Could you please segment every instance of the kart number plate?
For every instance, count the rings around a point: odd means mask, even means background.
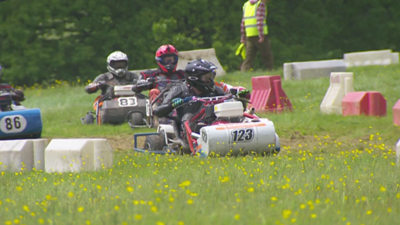
[[[18,133],[24,131],[27,125],[27,122],[24,116],[20,115],[14,115],[10,116],[6,116],[0,119],[0,128],[3,133]]]
[[[135,97],[122,97],[118,98],[118,103],[120,107],[126,107],[137,106],[137,98]]]
[[[148,116],[149,118],[150,114],[150,106],[151,108],[150,101],[148,100],[146,100],[146,116]]]
[[[254,136],[254,129],[250,128],[246,129],[237,129],[232,131],[231,133],[233,142],[249,142],[253,140]]]

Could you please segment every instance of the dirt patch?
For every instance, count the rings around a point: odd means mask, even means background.
[[[134,142],[133,135],[120,135],[118,136],[111,136],[105,137],[110,145],[114,150],[132,150],[134,145]],[[145,137],[139,137],[138,140],[137,146],[139,147],[143,147]]]

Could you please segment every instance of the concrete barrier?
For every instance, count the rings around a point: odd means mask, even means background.
[[[398,64],[399,62],[399,53],[397,52],[391,54],[392,58],[391,56],[392,60],[392,64]]]
[[[212,62],[219,68],[215,71],[217,76],[222,76],[226,74],[226,73],[219,61],[216,55],[215,49],[213,48],[209,48],[211,49],[204,49],[185,51],[179,51],[179,58],[177,68],[178,69],[184,70],[188,62],[196,59],[201,58]],[[138,74],[141,72],[148,70],[149,69],[141,69],[137,70],[129,70]],[[155,69],[157,68],[153,68],[151,70]]]
[[[347,67],[365,66],[374,65],[389,65],[393,63],[391,62],[396,60],[396,54],[392,54],[392,50],[378,50],[376,51],[365,51],[361,52],[345,53],[344,56],[344,60],[346,64]]]
[[[374,116],[379,117],[386,116],[387,112],[387,106],[386,99],[378,92],[370,91],[368,92],[353,92],[349,93],[343,98],[342,103],[342,115],[345,116],[359,115]]]
[[[302,62],[297,62],[285,63],[283,67],[284,67],[284,80],[300,80],[316,78],[324,77],[328,77],[331,72],[346,72],[346,66],[344,60],[335,59],[333,60],[310,61]]]
[[[399,165],[400,161],[400,139],[399,139],[396,144],[396,151],[397,161],[397,165]]]
[[[398,126],[400,126],[400,98],[393,107],[392,110],[393,108],[393,123]]]
[[[332,72],[330,75],[330,85],[328,89],[320,106],[321,112],[328,114],[334,113],[337,114],[342,114],[342,100],[349,92],[354,92],[353,81],[353,73],[349,72]]]
[[[179,54],[179,59],[177,68],[179,69],[183,69],[184,70],[188,62],[196,59],[200,58],[213,62],[218,68],[216,71],[217,76],[222,76],[226,74],[226,73],[219,61],[216,55],[215,49],[213,48],[209,48],[211,49],[203,49],[187,51],[180,51]]]
[[[0,171],[7,171],[16,172],[21,171],[22,168],[25,171],[29,171],[34,168],[37,170],[44,170],[44,152],[48,142],[46,139],[23,139],[19,140],[12,140],[0,141]]]
[[[106,139],[53,139],[45,149],[45,172],[71,172],[90,171],[94,171],[102,169],[111,168],[113,163],[113,150],[108,143]]]

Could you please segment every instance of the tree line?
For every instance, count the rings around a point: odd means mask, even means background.
[[[97,75],[106,71],[106,56],[113,51],[118,50],[126,52],[130,58],[129,66],[130,70],[156,67],[154,56],[157,49],[160,45],[169,43],[175,45],[179,51],[207,48],[215,48],[219,59],[225,70],[230,71],[238,70],[242,59],[234,54],[240,40],[240,25],[244,1],[206,0],[149,0],[145,1],[133,0],[87,0],[83,1],[73,0],[8,0],[0,2],[0,64],[4,68],[3,79],[17,85],[31,85],[35,83],[52,82],[59,80],[71,81],[92,79]],[[267,21],[275,60],[275,67],[281,67],[284,62],[340,58],[347,52],[381,49],[400,51],[400,1],[392,0],[373,1],[369,0],[269,0]],[[262,69],[261,62],[257,61],[254,69]]]

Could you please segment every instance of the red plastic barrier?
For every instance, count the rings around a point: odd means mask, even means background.
[[[342,103],[342,116],[359,115],[376,116],[380,117],[382,116],[386,116],[387,110],[387,106],[386,99],[378,92],[374,92],[353,92],[349,93],[343,98]]]
[[[400,126],[400,101],[399,99],[395,105],[394,104],[393,111],[393,120],[394,124]]]
[[[252,88],[253,88],[250,101],[249,108],[253,107],[256,111],[261,112],[281,112],[285,110],[292,110],[292,105],[290,101],[282,88],[281,81],[281,77],[278,75],[274,76],[266,76],[252,77]]]

